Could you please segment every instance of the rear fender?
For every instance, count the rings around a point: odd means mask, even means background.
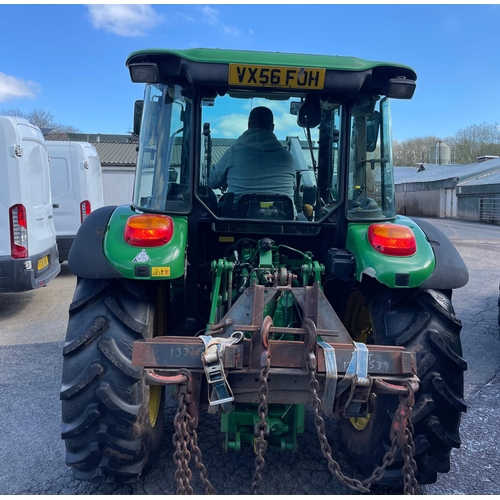
[[[120,205],[113,213],[108,222],[103,243],[103,254],[112,267],[116,269],[125,278],[139,280],[170,280],[183,277],[186,271],[186,254],[188,225],[186,216],[170,215],[173,222],[173,232],[171,240],[163,245],[155,247],[142,247],[132,246],[126,243],[123,236],[126,224],[130,216],[138,215],[130,205]]]
[[[371,245],[368,240],[368,228],[372,223],[350,223],[348,227],[346,249],[355,256],[356,264],[356,280],[361,282],[364,276],[368,276],[391,288],[415,288],[420,286],[434,273],[436,262],[433,250],[425,234],[417,224],[407,217],[398,216],[394,221],[394,223],[410,227],[415,235],[417,246],[417,251],[413,256],[400,257],[390,256],[379,253]]]
[[[74,241],[71,246],[68,257],[68,264],[70,271],[78,277],[92,279],[106,279],[121,278],[124,276],[120,272],[111,265],[104,255],[103,250],[103,244],[104,236],[109,219],[117,207],[115,206],[105,206],[94,211],[86,217],[79,229]]]
[[[424,281],[421,286],[422,289],[454,289],[463,287],[467,284],[469,277],[468,270],[463,260],[453,244],[443,232],[431,223],[427,221],[414,217],[413,221],[422,229],[431,245],[436,258],[436,266],[434,271],[429,278]]]

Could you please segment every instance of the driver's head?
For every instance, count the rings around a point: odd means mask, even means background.
[[[263,128],[272,131],[274,130],[273,115],[272,111],[266,107],[261,106],[255,108],[251,110],[249,117],[248,124],[248,128]]]

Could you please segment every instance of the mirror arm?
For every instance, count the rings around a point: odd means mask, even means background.
[[[370,164],[371,171],[372,170],[374,170],[376,162],[377,163],[384,164],[389,162],[389,160],[384,158],[381,158],[377,159],[372,159],[368,160],[366,159],[362,160],[362,164],[365,165],[368,163]]]

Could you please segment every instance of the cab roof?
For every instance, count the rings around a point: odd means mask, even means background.
[[[353,57],[273,52],[266,52],[202,48],[181,50],[156,48],[135,51],[128,58],[126,64],[129,69],[138,64],[157,64],[157,82],[188,83],[195,85],[224,86],[229,87],[228,79],[229,65],[240,65],[300,68],[319,68],[325,70],[325,80],[324,91],[341,92],[351,94],[366,93],[386,95],[386,91],[389,80],[396,78],[408,80],[415,82],[417,78],[416,72],[408,66],[390,62],[370,61]]]

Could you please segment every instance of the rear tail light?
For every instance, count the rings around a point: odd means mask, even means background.
[[[80,206],[81,222],[82,224],[85,219],[91,212],[91,206],[90,201],[86,200],[82,202],[81,202]]]
[[[129,217],[125,226],[124,237],[126,243],[132,246],[147,247],[154,247],[163,245],[167,243],[172,239],[173,233],[173,221],[171,217],[164,215],[145,215],[137,215]]]
[[[13,259],[28,258],[28,243],[27,220],[25,207],[21,204],[13,205],[9,210],[11,236],[11,255]]]
[[[390,223],[372,224],[368,229],[368,239],[372,247],[377,251],[383,254],[393,256],[410,256],[415,254],[417,249],[415,236],[413,232],[409,227]]]

